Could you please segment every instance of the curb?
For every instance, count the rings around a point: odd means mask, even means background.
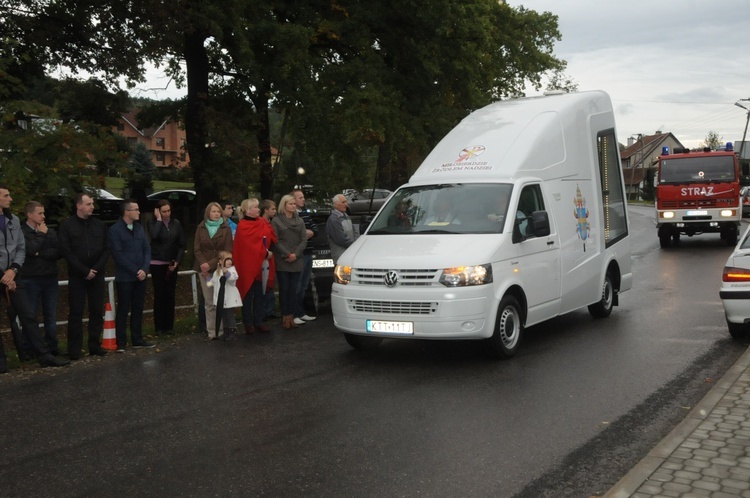
[[[601,498],[624,498],[632,496],[637,490],[669,457],[673,452],[707,417],[740,377],[750,366],[750,348],[749,347],[736,362],[690,412],[682,422],[663,439],[621,479]]]

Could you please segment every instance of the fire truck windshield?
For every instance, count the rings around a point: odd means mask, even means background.
[[[719,182],[730,182],[735,181],[734,157],[729,155],[709,156],[685,158],[678,158],[662,159],[659,174],[659,184],[673,184]]]

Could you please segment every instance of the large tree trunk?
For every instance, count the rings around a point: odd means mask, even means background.
[[[211,145],[210,125],[207,111],[209,104],[209,63],[204,44],[207,34],[200,32],[185,33],[184,50],[187,78],[187,90],[185,119],[186,135],[186,143],[190,158],[190,164],[192,171],[198,199],[198,211],[196,215],[198,220],[202,219],[203,210],[208,203],[219,200],[219,194],[217,190],[211,173],[213,153]]]
[[[259,169],[260,177],[260,194],[262,199],[272,199],[274,194],[271,144],[269,116],[269,108],[267,94],[264,89],[259,89],[253,102],[261,124],[256,133],[258,148]]]

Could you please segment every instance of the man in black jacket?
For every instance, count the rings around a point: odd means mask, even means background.
[[[21,232],[20,220],[10,212],[10,206],[12,199],[8,188],[0,184],[0,273],[0,300],[5,299],[8,306],[13,306],[30,341],[39,362],[41,366],[62,366],[68,364],[67,360],[58,359],[51,354],[39,332],[39,327],[28,306],[22,289],[16,280],[17,274],[24,264],[26,252],[25,240]],[[0,374],[8,371],[4,349],[0,338]]]
[[[83,192],[75,197],[76,213],[63,222],[59,230],[59,241],[60,249],[68,264],[69,292],[68,343],[69,357],[74,360],[80,359],[82,354],[83,336],[83,315],[86,299],[88,299],[89,320],[88,331],[88,342],[89,354],[102,356],[107,353],[101,346],[101,340],[104,324],[104,300],[106,293],[105,276],[104,271],[109,255],[107,239],[107,227],[102,221],[92,216],[94,209],[94,199]]]
[[[30,201],[25,206],[24,210],[26,221],[21,228],[24,236],[26,247],[26,256],[25,261],[18,274],[19,282],[24,289],[30,310],[35,314],[41,303],[44,322],[44,339],[52,354],[56,356],[59,354],[56,321],[58,290],[58,278],[57,261],[60,257],[55,229],[48,228],[45,222],[45,207],[37,201]]]

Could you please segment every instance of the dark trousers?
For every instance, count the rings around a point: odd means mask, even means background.
[[[47,277],[31,277],[20,280],[20,283],[24,289],[29,308],[35,318],[40,302],[42,310],[44,326],[44,338],[45,342],[51,351],[57,350],[58,346],[56,317],[57,313],[58,283],[56,275]]]
[[[294,315],[297,308],[297,291],[302,272],[292,272],[278,271],[276,273],[279,289],[279,297],[281,312],[282,315]]]
[[[312,268],[313,254],[303,254],[304,264],[302,272],[299,274],[299,278],[296,289],[296,300],[295,309],[291,312],[297,317],[303,317],[306,313],[304,305],[304,299],[306,291],[311,279],[312,273]]]
[[[154,327],[157,332],[164,331],[173,331],[174,327],[174,323],[176,300],[175,300],[177,277],[177,272],[168,272],[168,265],[151,265],[150,270],[152,278],[154,293]]]
[[[7,291],[6,285],[0,284],[0,301],[5,300],[7,305],[12,307],[19,319],[34,352],[38,357],[49,353],[49,349],[45,342],[39,329],[39,325],[33,316],[25,296],[25,292],[21,283],[17,283],[16,291]],[[0,338],[0,358],[5,359],[5,351]]]
[[[135,345],[143,341],[142,327],[143,323],[143,315],[146,291],[146,280],[141,281],[125,282],[115,282],[117,297],[117,303],[115,320],[117,348],[124,348],[127,343],[127,336],[128,314],[130,313],[131,344]]]
[[[83,317],[85,304],[88,299],[89,322],[88,327],[88,345],[89,351],[94,351],[101,347],[101,339],[104,323],[104,308],[106,289],[104,274],[101,272],[89,281],[79,276],[69,276],[69,305],[70,309],[68,319],[68,346],[69,354],[74,357],[80,356],[83,342]]]
[[[262,285],[261,281],[254,281],[243,299],[242,314],[243,325],[261,325],[265,314],[264,296],[262,290]]]

